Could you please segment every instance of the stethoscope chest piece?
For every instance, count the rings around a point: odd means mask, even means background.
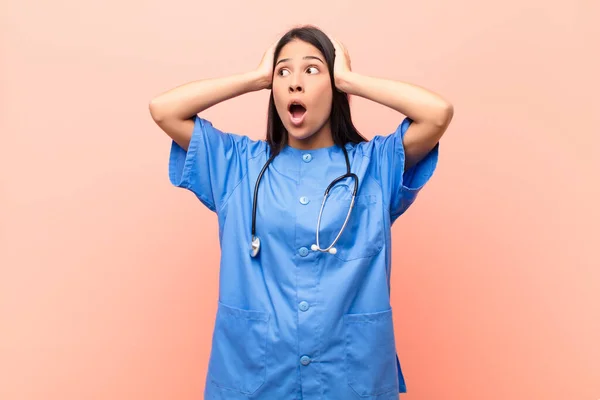
[[[257,236],[253,236],[252,238],[251,245],[251,255],[252,257],[256,257],[260,249],[260,240]]]

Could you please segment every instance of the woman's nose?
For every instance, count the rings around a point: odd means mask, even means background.
[[[298,84],[294,84],[289,86],[289,91],[293,93],[294,92],[302,92],[303,90],[302,86]]]

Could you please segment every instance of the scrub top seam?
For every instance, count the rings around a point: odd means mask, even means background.
[[[240,185],[248,175],[249,170],[247,165],[246,164],[246,169],[244,173],[240,179],[231,191],[231,192],[226,195],[220,207],[218,208],[217,213],[220,213],[227,204],[230,199],[239,187]],[[267,152],[264,148],[260,153],[252,157],[247,158],[246,162],[248,163],[254,159],[259,157],[265,153]]]
[[[382,207],[389,217],[392,218],[392,215],[390,210],[391,206],[391,204],[390,199],[386,198],[382,182],[381,182],[370,174],[369,174],[368,178],[373,180],[377,185],[379,187],[382,200]],[[370,164],[371,157],[370,156],[363,153],[363,157],[368,159]],[[379,170],[377,176],[380,177],[381,173]]]
[[[287,178],[288,179],[292,180],[295,184],[299,184],[300,182],[300,180],[298,180],[292,177],[288,174],[284,173],[278,169],[274,161],[269,167],[269,168],[273,168],[278,174]]]
[[[299,267],[298,262],[299,260],[297,254],[294,255],[295,275],[295,284],[294,291],[296,310],[295,314],[296,326],[296,347],[295,351],[296,355],[300,355],[300,346],[299,342],[300,330],[300,318],[299,313],[297,310],[297,306],[299,302],[298,291],[298,281]],[[302,374],[301,367],[297,366],[296,370],[299,387],[298,386],[298,393],[302,399],[302,384],[303,378]],[[294,247],[297,247],[297,227],[298,213],[295,207],[294,220]],[[298,187],[299,181],[294,180],[295,184],[296,192],[296,197],[298,193]],[[280,174],[282,173],[274,169]]]
[[[379,188],[382,200],[382,207],[387,214],[391,217],[391,214],[389,209],[390,205],[389,200],[385,198],[384,193],[383,186],[381,182],[370,174],[367,178],[372,180],[376,183]],[[363,151],[362,156],[363,158],[367,159],[367,163],[370,164],[371,158],[369,155],[365,155]]]

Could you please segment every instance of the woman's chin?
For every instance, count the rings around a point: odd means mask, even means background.
[[[297,141],[304,141],[308,139],[314,135],[314,129],[310,129],[310,127],[304,126],[300,127],[290,126],[286,126],[287,131],[290,139]]]

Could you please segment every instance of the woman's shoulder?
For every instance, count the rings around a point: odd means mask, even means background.
[[[267,142],[263,139],[254,139],[247,133],[240,132],[229,130],[217,125],[207,118],[196,115],[194,118],[194,134],[203,134],[211,136],[220,141],[228,142],[236,147],[238,151],[248,152],[250,157],[256,156],[266,151],[268,147]]]
[[[403,138],[405,133],[411,122],[411,119],[405,118],[395,127],[384,133],[379,132],[359,143],[351,145],[355,150],[364,156],[369,157],[376,157],[380,155],[380,151],[385,147],[391,146],[402,147],[403,145]]]

